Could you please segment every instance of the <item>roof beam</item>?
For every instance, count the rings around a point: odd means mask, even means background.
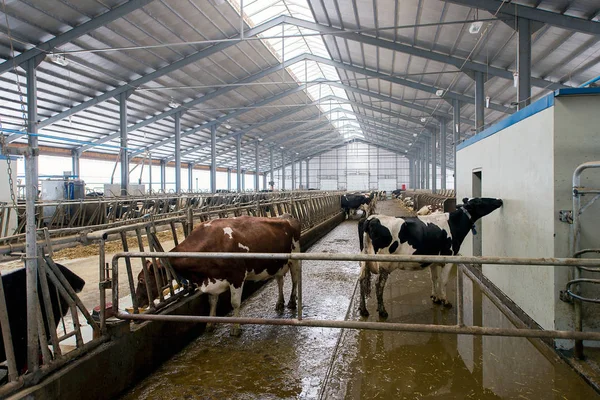
[[[569,16],[539,9],[522,5],[514,4],[508,4],[504,1],[494,0],[445,0],[445,2],[486,10],[492,13],[496,13],[499,9],[501,13],[508,15],[515,16],[574,31],[581,32],[593,35],[600,35],[600,22],[593,21],[581,18]]]
[[[237,89],[236,84],[242,85],[246,83],[250,83],[263,78],[271,74],[279,71],[297,62],[304,60],[304,57],[301,55],[288,60],[281,64],[276,65],[243,79],[238,81],[233,85],[222,87],[195,99],[185,103],[178,107],[170,109],[134,124],[128,127],[128,132],[134,131],[180,112],[185,112],[190,108],[214,99],[231,91]],[[114,132],[104,137],[96,140],[93,145],[85,145],[78,148],[77,151],[84,152],[94,147],[94,145],[106,143],[119,137],[119,132]],[[290,81],[290,84],[295,84],[295,82]]]
[[[464,72],[477,71],[509,80],[513,80],[513,72],[505,69],[467,60],[457,57],[437,52],[432,51],[374,37],[324,25],[288,16],[284,16],[284,22],[293,25],[318,32],[325,35],[339,36],[345,39],[357,42],[408,54],[427,59],[451,65]],[[554,90],[566,87],[565,85],[532,77],[530,82],[534,86]]]
[[[383,80],[392,83],[422,91],[432,94],[435,94],[438,89],[442,89],[401,78],[391,76],[374,71],[361,67],[359,67],[313,55],[307,55],[306,59],[314,61],[319,63],[328,65],[355,73],[374,78]],[[454,99],[468,103],[474,104],[475,100],[474,97],[446,90],[442,98],[447,98]],[[515,113],[514,109],[505,106],[501,104],[490,102],[490,109],[510,114]]]
[[[427,113],[428,115],[442,117],[442,118],[451,119],[450,115],[444,112],[437,111],[433,109],[392,97],[372,92],[368,90],[353,87],[339,83],[327,83],[328,85],[340,88],[344,90],[371,97],[388,102]],[[470,119],[462,117],[460,122],[471,125],[475,125],[474,121]]]
[[[214,125],[218,125],[225,122],[230,119],[235,118],[251,110],[251,109],[265,105],[271,102],[279,100],[288,96],[303,91],[308,85],[301,85],[282,92],[252,104],[243,109],[238,110],[208,122],[206,122],[194,128],[187,129],[181,133],[181,138],[184,138],[201,130],[209,128]],[[131,153],[130,157],[133,157],[137,154],[144,151],[149,151],[174,141],[174,137],[170,137],[145,148],[141,148]],[[217,143],[221,142],[227,138],[229,138],[238,134],[244,130],[242,130],[231,133],[225,137],[217,138]],[[290,115],[298,111],[297,109],[291,109]]]
[[[158,69],[153,72],[106,92],[101,95],[81,103],[77,105],[44,120],[39,123],[39,128],[42,128],[65,118],[72,114],[77,113],[126,91],[134,90],[138,87],[142,85],[181,68],[222,51],[230,47],[239,44],[238,39],[219,43],[185,57],[173,63]],[[283,22],[283,17],[278,17],[253,28],[243,34],[248,37],[257,35]]]
[[[5,61],[0,64],[0,74],[10,70],[16,65],[20,65],[32,58],[43,55],[55,48],[70,42],[96,29],[122,17],[152,2],[154,0],[131,0],[98,16],[93,18],[70,30],[36,46],[33,48]]]

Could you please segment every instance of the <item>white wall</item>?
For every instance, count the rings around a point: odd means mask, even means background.
[[[457,155],[457,198],[472,197],[472,173],[477,170],[482,171],[482,196],[487,197],[503,198],[504,206],[482,219],[482,252],[484,256],[545,257],[554,255],[554,216],[553,131],[554,125],[553,108],[548,108],[501,131],[459,151]],[[554,270],[548,267],[498,266],[485,265],[483,270],[486,276],[544,328],[554,329]],[[472,255],[472,234],[468,235],[461,248],[462,255]]]

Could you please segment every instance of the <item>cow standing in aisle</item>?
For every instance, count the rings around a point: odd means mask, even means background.
[[[457,255],[464,239],[477,221],[502,206],[502,200],[493,198],[463,198],[464,205],[458,206],[457,210],[450,213],[436,214],[417,217],[394,217],[382,215],[373,215],[360,221],[358,226],[360,247],[363,254],[436,255],[448,256]],[[383,291],[389,273],[396,269],[416,270],[431,267],[432,291],[431,299],[436,303],[452,307],[446,296],[446,287],[453,264],[392,262],[365,261],[361,263],[360,284],[360,314],[365,317],[369,315],[364,298],[370,294],[370,286],[371,274],[379,274],[376,284],[376,291],[379,315],[384,319],[388,316],[383,303]]]
[[[367,194],[357,193],[350,194],[346,194],[341,196],[341,208],[344,209],[347,219],[350,215],[350,210],[355,210],[361,209],[369,215],[369,211],[374,211],[374,193]]]
[[[252,259],[218,259],[172,258],[170,262],[174,270],[180,277],[198,285],[202,292],[209,294],[210,308],[210,316],[215,316],[218,298],[221,293],[230,290],[234,317],[239,316],[244,281],[262,281],[273,277],[277,279],[279,293],[276,310],[284,311],[283,278],[290,269],[292,280],[292,289],[287,308],[296,309],[297,280],[300,270],[300,260]],[[170,251],[172,252],[233,252],[256,253],[281,253],[300,252],[300,237],[301,229],[300,222],[287,213],[277,218],[250,217],[246,216],[211,220],[196,227],[184,241]],[[138,306],[143,307],[148,305],[148,287],[151,292],[151,298],[157,298],[156,279],[153,268],[148,268],[150,282],[146,282],[142,270],[138,276],[138,285],[135,294]],[[240,335],[240,325],[236,324],[231,327],[231,336]],[[212,329],[212,324],[208,324],[206,329]]]

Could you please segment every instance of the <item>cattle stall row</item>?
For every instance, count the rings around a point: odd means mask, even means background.
[[[104,245],[111,240],[120,240],[123,251],[129,251],[128,238],[137,238],[136,251],[164,252],[156,232],[165,228],[170,231],[175,245],[179,245],[178,230],[187,238],[198,225],[210,225],[210,221],[217,219],[246,216],[275,218],[288,215],[299,222],[298,230],[305,232],[326,221],[340,213],[340,195],[336,193],[312,192],[270,196],[261,202],[252,200],[235,204],[228,202],[211,207],[186,208],[183,212],[92,232],[86,232],[71,238],[82,242],[99,244],[99,292],[100,306],[93,310],[83,305],[77,295],[84,285],[77,276],[63,266],[54,262],[51,257],[53,241],[40,241],[39,278],[38,292],[39,296],[36,312],[39,362],[37,356],[32,356],[27,339],[28,326],[25,318],[24,301],[17,300],[26,293],[24,268],[2,274],[0,289],[0,323],[2,327],[4,356],[7,372],[4,386],[0,387],[0,397],[21,387],[33,384],[68,361],[81,355],[109,340],[106,321],[115,315],[110,302],[118,292],[117,278],[108,267]],[[146,312],[154,312],[190,293],[189,287],[174,274],[167,273],[163,276],[171,280],[157,281],[157,303]],[[139,269],[146,274],[159,266],[156,258],[148,257]],[[128,286],[132,289],[135,278],[132,263],[128,259],[125,264],[128,269]],[[61,352],[61,342],[75,338],[74,349],[65,353]],[[124,296],[129,298],[131,313],[139,311],[133,290]],[[11,255],[19,247],[1,246],[4,255]],[[86,340],[82,329],[92,330],[91,340]],[[82,324],[79,319],[80,315],[86,321]]]

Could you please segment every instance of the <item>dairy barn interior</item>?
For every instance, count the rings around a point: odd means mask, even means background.
[[[600,2],[591,0],[0,0],[0,398],[15,399],[226,399],[587,399],[600,398],[600,242],[598,198],[600,191]]]

